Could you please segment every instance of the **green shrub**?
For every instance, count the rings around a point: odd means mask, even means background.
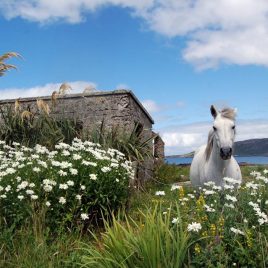
[[[47,148],[37,145],[33,148],[29,148],[21,146],[17,143],[13,143],[15,148],[8,146],[2,141],[0,147],[0,216],[2,226],[22,223],[29,218],[38,226],[44,225],[54,229],[60,226],[66,226],[70,227],[87,225],[91,223],[98,223],[102,213],[116,210],[125,204],[128,194],[129,179],[132,178],[133,174],[131,163],[127,161],[122,153],[114,149],[102,150],[99,144],[95,144],[87,141],[83,142],[76,138],[71,145],[60,143],[55,146],[55,151],[49,151]]]
[[[189,174],[188,167],[184,167],[175,165],[175,164],[160,163],[156,166],[155,171],[155,178],[160,182],[168,184],[181,181],[189,180]]]
[[[92,142],[101,144],[105,148],[113,148],[125,154],[129,161],[133,161],[142,162],[144,159],[152,157],[152,142],[155,136],[146,137],[144,130],[140,128],[139,124],[135,124],[132,130],[130,131],[125,130],[124,127],[114,126],[110,129],[105,126],[104,121],[102,121],[101,125],[97,128],[90,132],[84,134],[86,139],[91,140]]]
[[[125,217],[123,222],[113,217],[112,226],[106,222],[105,227],[105,232],[99,237],[95,235],[95,244],[86,245],[82,245],[83,254],[81,267],[112,268],[131,268],[135,267],[158,268],[177,268],[182,267],[187,255],[187,250],[189,245],[188,234],[183,230],[179,222],[179,211],[177,211],[177,222],[172,221],[170,217],[171,213],[162,214],[161,209],[157,205],[152,211],[148,210],[145,214],[141,213],[141,221],[139,222],[129,219]]]

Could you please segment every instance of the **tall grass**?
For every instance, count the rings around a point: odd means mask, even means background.
[[[187,250],[189,246],[189,238],[187,232],[185,232],[180,224],[172,224],[170,213],[163,215],[159,206],[157,206],[152,210],[148,210],[145,214],[141,212],[141,217],[140,222],[135,221],[130,218],[125,217],[123,221],[113,217],[111,225],[106,222],[105,227],[105,231],[101,236],[93,235],[95,243],[88,245],[83,244],[82,250],[84,254],[82,257],[82,262],[81,267],[112,268],[131,268],[135,267],[158,268],[177,268],[182,267],[187,255]],[[179,218],[179,211],[177,206],[177,213]]]
[[[80,261],[80,256],[76,250],[82,241],[89,243],[89,238],[73,231],[63,233],[59,236],[53,237],[47,235],[46,230],[42,230],[42,236],[37,236],[33,230],[33,226],[26,224],[21,229],[16,231],[5,229],[5,233],[1,231],[0,238],[1,247],[0,250],[0,267],[15,268],[13,267],[24,268],[46,268],[79,267],[76,263]]]
[[[131,131],[126,131],[123,127],[115,126],[108,128],[105,124],[103,120],[101,124],[98,128],[93,129],[92,131],[85,134],[85,138],[91,140],[92,142],[101,144],[105,148],[112,148],[116,149],[125,154],[129,161],[134,161],[141,162],[148,158],[152,157],[152,142],[155,137],[154,136],[146,137],[144,130],[139,128],[139,124],[135,124]]]
[[[62,117],[55,118],[51,116],[47,112],[35,113],[30,110],[19,111],[11,106],[4,106],[0,108],[0,114],[1,118],[0,127],[0,139],[6,141],[6,143],[11,145],[13,142],[17,142],[29,147],[33,147],[37,144],[41,144],[51,149],[55,146],[54,145],[60,142],[70,143],[75,137],[79,136],[79,131],[77,127],[77,123],[75,119],[70,119]]]

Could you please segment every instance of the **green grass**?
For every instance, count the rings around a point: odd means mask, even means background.
[[[86,267],[120,267],[124,268],[145,267],[151,268],[168,267],[214,267],[230,267],[230,262],[237,262],[242,264],[246,267],[264,267],[268,263],[267,256],[267,231],[262,231],[258,228],[252,229],[241,220],[247,212],[250,218],[250,212],[243,211],[247,201],[243,196],[241,200],[246,203],[241,203],[235,214],[226,215],[226,228],[238,223],[241,229],[248,233],[245,237],[224,233],[224,239],[219,242],[213,238],[213,225],[218,218],[209,218],[206,225],[203,221],[203,231],[207,231],[207,238],[196,236],[189,237],[186,231],[181,231],[186,229],[187,221],[193,221],[206,215],[203,211],[196,215],[195,209],[197,202],[193,200],[189,205],[180,208],[176,207],[182,194],[178,190],[170,192],[171,184],[181,181],[179,176],[169,182],[155,181],[147,182],[142,190],[133,192],[130,198],[128,212],[128,218],[123,217],[119,219],[113,218],[113,225],[105,224],[105,230],[92,230],[93,236],[89,232],[83,233],[69,230],[54,237],[50,231],[41,228],[38,233],[34,225],[26,224],[18,230],[6,229],[0,231],[0,267],[68,267],[81,267],[81,263]],[[251,170],[261,171],[265,168],[261,166],[242,166],[241,170],[245,181],[249,180]],[[181,225],[173,226],[170,222],[176,215],[183,219]],[[189,167],[182,167],[173,170],[177,171],[186,176],[189,172]],[[155,196],[155,191],[165,191],[165,196],[161,197]],[[184,196],[192,191],[191,187],[184,187]],[[168,212],[167,216],[162,216],[164,211]],[[173,210],[168,209],[173,202]],[[216,223],[216,232],[220,231]],[[252,249],[247,247],[252,242]],[[202,253],[198,253],[200,247]],[[176,255],[181,257],[176,259]],[[259,262],[257,266],[256,260]]]
[[[180,183],[189,181],[189,176],[190,166],[183,166],[169,165],[166,164],[160,167],[169,172],[165,173],[166,178],[168,173],[173,178],[169,180],[164,180],[155,179],[151,181],[146,182],[142,190],[138,191],[133,191],[130,197],[130,205],[129,210],[131,215],[138,213],[138,209],[145,209],[149,206],[152,206],[159,199],[155,195],[156,191],[165,191],[165,198],[164,203],[168,204],[173,201],[175,197],[174,193],[170,192],[171,185],[174,183]],[[250,173],[255,170],[256,171],[262,171],[264,168],[264,166],[256,165],[250,166],[241,166],[242,176],[244,181],[247,181],[251,178]],[[192,186],[186,186],[185,189],[187,191],[192,191]],[[169,173],[173,170],[173,175]]]
[[[129,211],[133,218],[138,219],[139,215],[138,208],[147,209],[147,206],[153,207],[155,203],[161,203],[163,211],[169,208],[171,203],[179,203],[182,217],[184,222],[196,221],[202,223],[202,232],[196,238],[205,238],[201,242],[197,243],[189,249],[189,267],[231,267],[233,263],[242,267],[267,267],[268,263],[268,244],[267,237],[268,233],[267,224],[261,225],[258,223],[256,214],[249,205],[249,201],[255,203],[259,202],[261,210],[267,215],[267,186],[259,188],[256,194],[249,188],[244,186],[238,191],[227,191],[218,194],[214,197],[207,196],[203,194],[200,195],[194,194],[196,198],[192,199],[187,195],[194,192],[191,186],[184,186],[182,190],[170,191],[171,184],[165,184],[161,182],[154,181],[148,183],[142,192],[137,193],[133,196],[132,206]],[[263,171],[265,166],[242,166],[241,169],[243,175],[244,185],[250,181],[254,183],[260,183],[249,174],[253,171]],[[234,205],[234,210],[223,206],[226,203],[231,203],[226,200],[227,195],[235,196],[238,200]],[[214,206],[216,213],[210,213],[205,211],[203,204]],[[245,235],[236,235],[229,230],[233,227],[243,231]],[[156,191],[164,191],[166,196],[155,196]],[[222,216],[225,224],[221,227],[219,220]],[[190,167],[184,167],[186,175]],[[188,201],[182,201],[185,197]]]
[[[155,170],[155,182],[162,183],[164,186],[164,184],[168,184],[180,181],[185,181],[189,180],[189,166],[180,166],[173,164],[159,163]]]
[[[159,267],[164,268],[178,268],[182,266],[187,254],[187,250],[189,246],[189,235],[183,230],[179,224],[171,226],[170,212],[163,217],[159,206],[154,206],[154,209],[148,210],[145,214],[141,212],[139,221],[135,221],[128,217],[124,217],[123,221],[113,218],[112,225],[105,223],[105,231],[101,236],[101,238],[95,235],[93,244],[83,245],[82,249],[83,253],[82,263],[83,267],[110,268],[128,268],[137,267],[155,268]],[[177,206],[177,212],[179,215],[179,210]]]
[[[43,229],[42,235],[36,236],[31,227],[24,226],[22,229],[14,232],[9,232],[1,233],[0,238],[1,245],[0,254],[0,267],[8,267],[12,268],[16,267],[21,268],[45,268],[49,267],[53,268],[68,267],[78,267],[77,263],[80,262],[81,257],[79,255],[77,249],[81,242],[90,243],[90,237],[74,232],[63,233],[59,236],[55,237],[47,236],[46,232]]]
[[[234,265],[241,267],[268,267],[268,255],[267,226],[259,224],[256,215],[249,204],[249,201],[255,202],[261,198],[260,205],[261,211],[267,214],[267,208],[264,203],[268,196],[267,189],[263,182],[263,187],[254,196],[254,190],[243,185],[239,190],[227,190],[216,192],[210,196],[203,193],[195,193],[193,188],[189,186],[184,187],[178,190],[171,191],[171,184],[153,181],[146,184],[142,191],[136,192],[132,195],[129,211],[128,218],[116,220],[114,217],[112,226],[106,224],[105,231],[101,236],[96,236],[93,244],[83,246],[84,252],[83,261],[84,267],[119,267],[123,268],[142,267],[156,268],[161,267],[230,267]],[[253,170],[262,171],[265,167],[251,166],[243,166],[242,171],[245,182],[261,183],[249,175]],[[201,232],[188,232],[187,227],[194,222],[200,223],[202,227]],[[232,209],[223,205],[230,202],[228,196],[238,199]],[[172,259],[170,252],[174,252],[174,246],[178,251],[180,261]],[[216,209],[213,213],[206,211],[204,204]],[[184,243],[176,243],[173,236],[183,238]],[[156,196],[155,192],[160,190],[165,192],[165,196]],[[232,228],[242,231],[243,235],[233,233]],[[179,225],[170,223],[175,218],[179,218]],[[211,190],[208,186],[206,191]],[[184,167],[186,173],[187,167]]]

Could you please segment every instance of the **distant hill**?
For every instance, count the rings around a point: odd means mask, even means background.
[[[268,138],[264,138],[262,139],[253,139],[242,141],[235,142],[234,149],[234,154],[240,156],[268,156]]]
[[[165,156],[165,158],[182,158],[193,157],[195,152],[194,151],[186,154],[179,155],[175,155]]]
[[[239,141],[235,142],[234,147],[234,154],[238,156],[268,156],[268,138],[264,138],[260,139],[252,139],[241,141]],[[171,158],[186,157],[193,157],[194,153],[195,152],[191,152],[191,153],[180,155],[176,155],[166,156],[166,158]]]

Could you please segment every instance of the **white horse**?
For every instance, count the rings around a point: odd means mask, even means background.
[[[227,108],[221,111],[217,111],[213,104],[210,109],[211,113],[214,118],[214,123],[212,128],[209,133],[207,145],[204,145],[196,151],[190,169],[190,178],[193,186],[202,186],[205,182],[212,181],[219,186],[223,186],[224,184],[223,177],[229,177],[235,179],[239,183],[241,183],[242,179],[240,168],[237,162],[232,155],[234,139],[235,137],[235,120],[236,110]]]

